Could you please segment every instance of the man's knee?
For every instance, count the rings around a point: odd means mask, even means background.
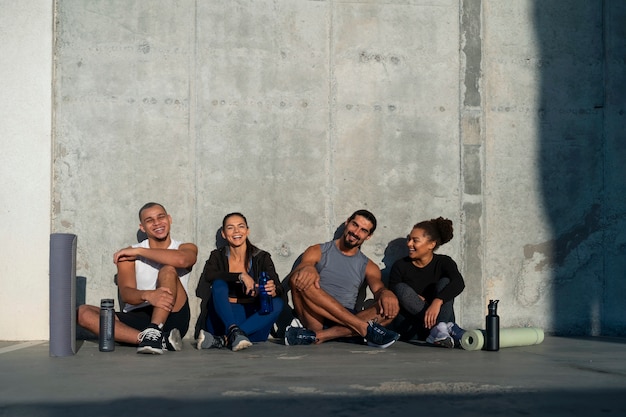
[[[77,310],[77,324],[83,327],[91,322],[94,316],[98,315],[100,313],[96,313],[96,309],[92,306],[86,305],[80,305]]]
[[[172,266],[168,265],[163,265],[159,270],[158,277],[161,278],[167,278],[178,277],[176,269]]]
[[[178,274],[176,270],[173,266],[165,265],[159,270],[157,280],[157,287],[165,286],[169,287],[173,290],[176,286],[179,279]]]

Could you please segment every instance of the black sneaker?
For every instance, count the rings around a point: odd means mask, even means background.
[[[252,346],[252,344],[245,333],[237,325],[231,328],[227,337],[227,345],[233,352],[241,350]]]
[[[163,354],[163,337],[162,332],[155,324],[150,324],[146,329],[139,333],[138,338],[139,344],[137,348],[137,353],[154,354]]]
[[[298,345],[308,345],[312,344],[316,342],[316,333],[303,327],[287,326],[285,333],[285,345],[289,346]]]
[[[220,349],[225,347],[225,341],[223,337],[219,336],[215,336],[205,330],[201,330],[196,341],[196,347],[198,350],[205,349],[213,348]]]
[[[179,329],[173,328],[169,333],[167,338],[163,337],[163,350],[174,351],[181,351],[183,346],[182,339]]]
[[[368,323],[367,333],[366,337],[367,345],[369,346],[381,348],[386,348],[390,346],[398,340],[400,336],[399,334],[391,330],[387,329],[374,321],[370,320]]]
[[[447,325],[449,334],[453,338],[455,346],[461,346],[461,339],[463,336],[465,332],[465,330],[459,327],[456,323],[450,322],[448,322]]]

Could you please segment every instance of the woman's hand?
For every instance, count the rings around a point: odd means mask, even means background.
[[[424,323],[425,327],[429,329],[433,327],[437,324],[437,318],[439,314],[441,307],[443,303],[443,300],[435,298],[431,304],[426,310],[424,318]]]
[[[240,276],[242,282],[244,286],[245,294],[251,296],[256,296],[257,291],[256,290],[256,285],[254,280],[251,276],[246,273],[242,273]]]
[[[270,296],[274,297],[277,295],[276,290],[276,286],[274,280],[271,279],[270,278],[265,286],[265,290]],[[260,287],[258,285],[257,283],[257,287]],[[259,291],[256,292],[260,292],[260,288],[259,289]]]

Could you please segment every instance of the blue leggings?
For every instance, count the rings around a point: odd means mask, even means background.
[[[259,342],[266,341],[273,326],[282,311],[284,303],[280,297],[273,297],[273,312],[266,315],[260,315],[258,312],[258,303],[240,304],[228,302],[228,283],[222,280],[215,280],[212,285],[212,302],[209,302],[208,308],[207,329],[211,334],[218,335],[225,335],[227,331],[232,325],[236,325],[246,333],[251,342]]]

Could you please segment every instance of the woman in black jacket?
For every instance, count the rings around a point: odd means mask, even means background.
[[[246,218],[240,213],[230,213],[224,217],[221,233],[228,245],[212,251],[205,265],[195,293],[201,300],[201,310],[196,327],[195,335],[198,349],[227,347],[236,351],[252,346],[252,342],[266,341],[270,332],[284,305],[284,296],[282,287],[269,253],[258,248],[251,244],[248,238],[249,230]],[[259,293],[258,280],[261,272],[266,272],[271,279],[264,289],[272,296],[273,312],[264,315],[259,314]]]
[[[452,347],[457,343],[462,331],[455,323],[454,300],[465,288],[464,280],[454,260],[446,255],[434,253],[440,246],[450,241],[453,236],[453,225],[451,220],[440,218],[423,221],[415,224],[407,240],[408,256],[395,262],[392,267],[388,287],[397,295],[401,308],[401,315],[408,321],[403,325],[413,327],[409,332],[406,328],[398,327],[402,335],[407,338],[417,333],[418,338],[423,338],[428,334],[427,341],[441,346]]]

